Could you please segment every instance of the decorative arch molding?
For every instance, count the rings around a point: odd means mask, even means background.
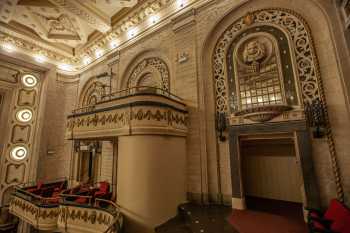
[[[101,100],[106,93],[106,89],[107,85],[98,80],[94,77],[93,77],[85,84],[81,92],[79,99],[79,106],[82,107],[90,106],[95,104]]]
[[[166,90],[170,90],[170,74],[169,69],[167,65],[161,58],[155,57],[150,57],[144,59],[137,64],[133,69],[129,77],[128,76],[127,86],[128,88],[146,84]],[[147,76],[147,80],[143,79]]]
[[[343,187],[342,187],[339,169],[337,161],[337,154],[327,111],[327,106],[319,67],[310,30],[308,25],[304,19],[297,13],[289,9],[277,8],[270,8],[266,9],[262,9],[251,12],[245,16],[240,18],[230,25],[221,35],[217,41],[213,52],[212,61],[214,85],[215,108],[217,113],[229,113],[228,100],[229,93],[226,62],[227,53],[233,41],[237,36],[253,26],[262,25],[268,25],[276,27],[285,32],[290,41],[295,62],[297,80],[301,91],[301,98],[304,103],[311,103],[315,100],[321,101],[325,110],[327,130],[327,140],[330,152],[333,172],[337,189],[337,195],[340,200],[344,199]]]

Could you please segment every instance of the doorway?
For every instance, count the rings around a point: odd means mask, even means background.
[[[105,140],[81,140],[76,142],[76,151],[74,161],[75,165],[73,171],[75,183],[86,184],[92,185],[101,182],[108,182],[114,188],[116,180],[115,175],[114,166],[117,160],[116,140],[110,139],[112,140]]]
[[[260,211],[295,219],[297,221],[303,221],[303,184],[300,166],[298,162],[298,157],[295,148],[295,144],[293,138],[275,138],[242,138],[240,142],[241,161],[242,171],[242,181],[247,209]]]

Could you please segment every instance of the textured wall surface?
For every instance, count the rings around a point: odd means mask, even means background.
[[[223,196],[225,203],[231,204],[231,181],[230,156],[227,142],[218,142],[215,130],[215,96],[212,58],[214,48],[218,39],[228,26],[251,11],[274,7],[291,9],[303,17],[309,26],[319,64],[320,76],[322,78],[335,145],[346,200],[349,202],[350,184],[350,143],[348,139],[350,135],[350,128],[348,98],[350,66],[350,58],[338,12],[331,1],[325,0],[295,0],[291,1],[279,0],[268,1],[262,0],[220,0],[208,2],[204,5],[174,16],[171,22],[147,36],[121,50],[119,62],[109,66],[103,61],[80,75],[80,82],[70,83],[56,81],[55,71],[51,71],[46,94],[46,107],[43,122],[38,173],[41,178],[57,178],[69,175],[72,143],[64,140],[64,133],[66,125],[66,116],[76,107],[85,84],[92,77],[105,72],[113,71],[112,90],[124,89],[133,67],[145,58],[152,57],[159,57],[168,65],[170,77],[170,91],[184,99],[189,109],[189,132],[186,142],[186,157],[187,163],[186,176],[188,199],[216,201],[220,192]],[[336,187],[329,149],[326,138],[312,140],[314,163],[323,205],[336,195]],[[183,61],[179,61],[180,56],[187,58]]]

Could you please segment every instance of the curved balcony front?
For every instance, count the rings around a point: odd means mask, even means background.
[[[16,216],[20,219],[28,223],[38,230],[55,230],[57,227],[57,222],[59,214],[59,194],[65,189],[67,185],[67,181],[58,181],[60,182],[45,183],[39,182],[35,185],[27,185],[17,186],[14,193],[12,195],[12,199],[10,203],[9,208],[10,213]]]
[[[66,134],[66,139],[76,139],[95,138],[146,134],[150,135],[154,134],[161,135],[186,136],[187,132],[187,122],[188,114],[186,106],[180,98],[173,95],[168,92],[161,89],[146,87],[136,87],[120,91],[104,97],[101,101],[94,105],[75,110],[72,115],[68,116],[68,120]]]
[[[63,232],[80,233],[120,233],[123,225],[123,217],[120,212],[118,206],[113,202],[109,200],[96,198],[88,193],[84,195],[64,194],[61,195],[62,199],[59,208],[58,229]],[[70,193],[69,191],[64,193]]]

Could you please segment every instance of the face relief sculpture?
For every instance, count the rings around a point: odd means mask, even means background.
[[[245,63],[248,64],[259,62],[264,58],[266,54],[264,45],[260,42],[258,40],[255,40],[248,42],[244,50],[243,58]]]

